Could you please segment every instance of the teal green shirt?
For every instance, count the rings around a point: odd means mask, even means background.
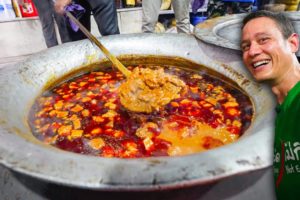
[[[296,200],[300,199],[300,82],[298,82],[288,93],[284,100],[284,102],[276,107],[277,114],[275,124],[275,130],[274,153],[274,173],[276,188],[276,194],[278,200]]]

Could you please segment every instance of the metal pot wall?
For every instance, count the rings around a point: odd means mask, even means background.
[[[204,184],[237,174],[246,173],[268,167],[272,164],[273,109],[274,105],[270,91],[260,85],[256,84],[243,66],[240,60],[231,59],[230,65],[216,62],[209,56],[218,52],[208,52],[203,49],[197,40],[192,36],[177,34],[133,34],[104,37],[100,38],[104,45],[125,62],[133,64],[137,62],[160,63],[181,63],[189,67],[197,68],[203,65],[202,69],[212,70],[224,78],[232,80],[250,96],[254,107],[254,113],[253,122],[244,135],[235,143],[204,152],[186,156],[172,157],[157,157],[138,159],[103,158],[81,155],[64,151],[45,145],[33,137],[27,123],[28,112],[35,98],[41,93],[43,89],[63,76],[72,72],[79,70],[84,66],[99,62],[105,58],[102,53],[87,40],[61,45],[32,56],[24,62],[10,68],[0,70],[0,114],[1,118],[0,125],[0,163],[13,170],[40,180],[74,187],[110,191],[148,191],[183,187]]]

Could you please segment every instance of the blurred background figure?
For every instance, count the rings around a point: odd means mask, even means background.
[[[86,11],[79,16],[79,20],[90,32],[91,28],[91,12],[92,12],[98,27],[99,32],[103,36],[108,35],[119,34],[118,21],[117,16],[117,12],[114,0],[73,0],[75,1],[67,0],[56,0],[55,9],[58,13],[63,14],[66,6],[72,3],[78,4],[84,8]],[[81,31],[74,32],[71,28],[68,28],[70,38],[75,41],[87,38]]]
[[[143,14],[142,23],[142,32],[151,33],[155,31],[156,22],[157,23],[160,10],[162,4],[162,0],[143,0],[142,3]],[[189,12],[190,0],[170,0],[174,11],[176,22],[176,26],[178,34],[179,33],[190,33],[190,17]]]
[[[56,23],[60,34],[61,42],[63,43],[71,41],[67,28],[66,23],[64,16],[57,14],[54,9],[54,4],[53,0],[33,0],[33,2],[38,12],[38,13],[42,27],[43,35],[45,39],[46,44],[48,48],[58,45],[58,40],[56,35],[55,26],[55,21]],[[18,0],[18,2],[21,6],[26,4],[26,0]]]

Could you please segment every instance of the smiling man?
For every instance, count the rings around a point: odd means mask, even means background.
[[[300,107],[300,67],[296,55],[299,45],[298,35],[296,34],[291,22],[281,13],[274,13],[266,11],[257,11],[246,16],[243,21],[241,43],[241,47],[243,54],[243,60],[245,65],[257,81],[261,82],[265,82],[270,85],[273,92],[277,98],[278,104],[276,108],[277,114],[275,124],[274,161],[274,174],[276,186],[276,192],[277,198],[286,200],[291,199],[299,199],[300,193]]]

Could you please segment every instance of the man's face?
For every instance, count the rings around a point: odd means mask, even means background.
[[[269,18],[265,17],[260,17],[255,19],[250,20],[244,27],[242,31],[242,37],[241,46],[243,53],[243,60],[248,69],[252,74],[257,81],[262,81],[269,80],[273,81],[280,80],[280,78],[284,73],[288,67],[292,65],[293,57],[293,53],[297,51],[298,46],[294,44],[294,39],[298,40],[296,35],[292,35],[288,40],[284,39],[284,38],[279,28],[273,20]]]

